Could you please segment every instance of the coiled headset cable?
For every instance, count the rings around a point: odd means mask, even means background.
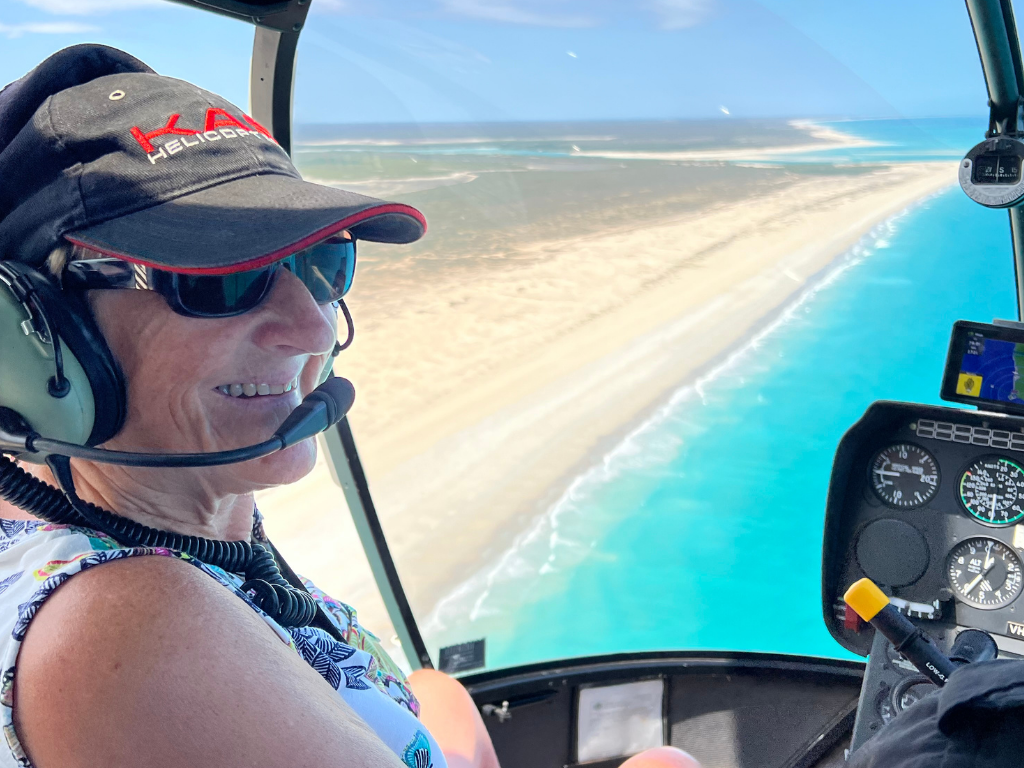
[[[280,624],[287,627],[318,626],[340,642],[347,642],[338,628],[330,619],[269,541],[255,542],[215,540],[154,529],[82,500],[75,492],[69,458],[51,454],[47,462],[61,490],[52,487],[27,472],[5,456],[0,456],[0,498],[48,522],[92,528],[110,536],[124,546],[172,549],[186,554],[208,565],[241,575],[245,580],[241,588],[259,608]]]

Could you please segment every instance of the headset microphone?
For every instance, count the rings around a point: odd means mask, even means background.
[[[25,421],[13,410],[0,407],[0,453],[9,453],[18,455],[35,454],[40,458],[50,454],[125,466],[150,467],[206,467],[239,463],[263,457],[284,449],[325,430],[340,421],[352,406],[355,395],[353,385],[347,379],[332,376],[310,393],[286,419],[270,439],[257,444],[232,450],[204,453],[139,453],[93,448],[41,436],[30,429]]]

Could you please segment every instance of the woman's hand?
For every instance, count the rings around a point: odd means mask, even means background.
[[[624,762],[620,768],[701,768],[700,763],[687,753],[677,748],[668,746],[646,750]]]

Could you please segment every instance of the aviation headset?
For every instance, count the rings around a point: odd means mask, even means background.
[[[0,260],[0,406],[18,414],[38,433],[71,443],[93,446],[112,438],[123,425],[126,413],[126,387],[122,374],[82,295],[62,292],[53,279],[22,263]],[[32,454],[23,457],[32,461]]]
[[[62,293],[54,280],[26,263],[12,260],[18,256],[9,237],[0,237],[0,407],[11,409],[42,434],[84,445],[95,445],[112,437],[122,427],[126,412],[126,388],[122,373],[82,297]],[[14,187],[26,181],[6,155],[32,121],[32,117],[50,95],[102,76],[127,72],[153,72],[146,64],[118,50],[97,46],[77,46],[50,57],[29,74],[0,91],[0,174],[4,179],[4,193],[0,193],[0,219],[18,218],[19,200]],[[32,182],[26,183],[27,191],[34,192]]]
[[[46,485],[0,454],[0,496],[50,522],[92,526],[128,546],[169,547],[244,576],[242,587],[256,605],[287,627],[315,624],[333,635],[338,631],[268,540],[220,541],[153,529],[83,501],[74,490],[70,455],[137,466],[212,466],[249,460],[306,439],[341,419],[355,396],[348,381],[333,378],[309,393],[269,440],[255,446],[206,454],[139,454],[90,448],[117,435],[126,417],[126,381],[82,294],[63,290],[54,276],[43,272],[47,255],[71,233],[77,242],[99,252],[132,254],[152,268],[189,273],[224,274],[264,266],[346,228],[357,239],[399,243],[416,241],[426,229],[422,214],[410,207],[304,182],[267,130],[225,100],[182,81],[160,77],[139,60],[107,46],[80,45],[57,52],[29,74],[0,91],[0,343],[0,436],[4,451],[32,461],[45,457],[61,490]],[[332,357],[320,377],[330,378]],[[341,302],[351,338],[351,317]]]
[[[421,213],[407,206],[305,182],[266,129],[225,100],[185,82],[162,76],[122,51],[100,45],[78,45],[55,53],[29,74],[0,91],[0,273],[0,407],[19,414],[37,434],[90,447],[107,441],[121,429],[127,412],[125,379],[83,296],[61,288],[56,278],[43,272],[46,256],[69,235],[78,243],[100,252],[131,254],[153,268],[174,272],[222,274],[263,266],[345,228],[359,239],[398,243],[419,239],[426,227]],[[351,318],[342,302],[351,335]],[[327,364],[320,382],[331,374]]]

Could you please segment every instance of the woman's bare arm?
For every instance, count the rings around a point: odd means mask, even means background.
[[[309,768],[400,768],[403,764],[314,670],[286,646],[260,617],[233,594],[188,563],[165,557],[145,556],[110,562],[74,576],[48,599],[33,620],[20,652],[15,685],[15,726],[18,734],[36,768],[123,767],[267,768],[281,766]]]

